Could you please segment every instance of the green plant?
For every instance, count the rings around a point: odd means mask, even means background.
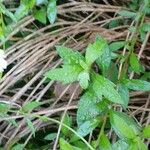
[[[57,16],[57,11],[56,0],[21,0],[20,3],[21,4],[17,7],[15,12],[13,14],[8,8],[7,9],[3,3],[3,1],[0,1],[0,39],[4,44],[6,39],[7,35],[12,32],[15,26],[18,22],[20,20],[24,17],[30,14],[37,20],[42,23],[45,24],[47,23],[47,17],[49,21],[52,25],[55,21]]]
[[[96,149],[101,141],[100,139],[102,138],[102,141],[109,143],[107,138],[105,134],[105,126],[108,121],[110,122],[111,126],[120,139],[126,143],[130,147],[135,145],[142,149],[146,147],[142,141],[143,137],[141,126],[132,118],[123,112],[119,112],[113,109],[114,104],[120,104],[123,108],[127,108],[129,99],[128,94],[127,95],[129,89],[133,90],[137,90],[150,91],[150,83],[146,81],[135,79],[122,78],[118,80],[116,84],[111,81],[107,78],[109,71],[109,67],[111,63],[111,52],[110,47],[113,45],[108,45],[106,40],[99,36],[98,36],[93,44],[89,44],[86,50],[85,57],[84,57],[78,52],[74,52],[74,50],[67,48],[63,46],[57,46],[56,48],[58,53],[64,61],[64,63],[61,68],[52,69],[45,74],[46,77],[55,80],[60,81],[64,83],[70,83],[78,81],[81,87],[86,90],[80,99],[78,106],[77,118],[78,128],[78,132],[81,136],[85,136],[88,134],[102,122],[100,133],[98,137],[97,141],[93,142],[93,147]],[[92,66],[94,62],[99,67],[99,71],[97,73]],[[61,144],[63,140],[61,140],[60,143]],[[108,147],[112,147],[109,144]],[[100,149],[106,149],[105,147]],[[102,145],[107,146],[104,144],[100,144]]]
[[[64,119],[62,116],[62,122],[39,114],[44,114],[42,111],[38,113],[38,106],[45,110],[44,102],[32,101],[28,102],[21,106],[21,103],[12,103],[5,101],[0,101],[0,113],[1,121],[5,120],[9,124],[18,127],[18,122],[19,118],[23,118],[24,123],[29,129],[34,138],[36,134],[37,125],[32,122],[36,119],[39,119],[39,121],[56,123],[61,126],[61,132],[59,140],[59,148],[62,150],[138,150],[147,150],[144,140],[150,137],[150,126],[143,127],[132,117],[128,115],[128,105],[130,100],[129,93],[131,91],[150,91],[149,74],[141,64],[140,61],[140,55],[142,52],[142,48],[137,56],[135,49],[137,42],[141,42],[143,47],[147,40],[147,36],[150,31],[150,23],[146,21],[145,16],[150,14],[150,1],[146,0],[142,1],[138,0],[133,0],[128,4],[128,9],[116,13],[120,16],[119,20],[114,20],[108,23],[110,29],[116,27],[120,24],[127,25],[132,21],[129,31],[129,37],[125,40],[127,41],[121,40],[109,43],[101,36],[97,36],[94,43],[89,44],[86,49],[85,56],[75,50],[62,46],[56,46],[57,51],[64,62],[60,68],[52,69],[45,74],[46,78],[68,84],[75,82],[79,82],[80,86],[84,89],[78,105],[77,118],[77,129],[72,117],[68,114],[65,114]],[[43,24],[47,24],[47,19],[52,24],[54,23],[57,13],[56,0],[21,0],[19,5],[15,3],[16,10],[14,13],[7,8],[4,1],[0,0],[0,39],[3,44],[3,49],[5,49],[5,42],[7,37],[20,20],[26,16],[30,15]],[[7,149],[20,150],[25,148],[33,149],[28,146],[26,141],[23,145],[21,140],[16,138],[10,142]],[[49,133],[42,139],[49,142],[56,139],[58,134],[54,131],[53,133]],[[113,129],[112,136],[116,137],[117,142],[113,143],[111,138],[108,134],[111,128]],[[46,145],[40,149],[49,149],[50,143]],[[34,143],[30,142],[34,150],[35,149],[40,147],[34,147]],[[123,54],[120,54],[119,50],[124,48]],[[134,74],[136,74],[136,79],[132,79]],[[7,67],[2,67],[1,72]],[[4,62],[4,56],[2,55],[3,60]],[[0,79],[2,75],[0,72]],[[92,134],[94,137],[90,138]],[[88,142],[85,140],[89,138]]]

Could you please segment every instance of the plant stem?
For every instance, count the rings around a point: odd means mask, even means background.
[[[105,117],[104,115],[103,123],[100,131],[96,142],[95,147],[96,149],[99,145],[99,142],[101,137],[104,132],[105,127],[107,119],[107,114]]]

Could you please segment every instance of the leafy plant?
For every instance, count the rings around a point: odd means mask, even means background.
[[[50,121],[57,124],[62,125],[59,141],[59,148],[62,150],[136,150],[146,150],[148,149],[144,143],[144,140],[150,138],[150,125],[143,127],[132,117],[128,115],[127,109],[130,101],[129,92],[132,91],[150,91],[150,84],[147,80],[149,77],[149,72],[145,72],[145,68],[141,64],[139,57],[136,53],[135,49],[137,41],[144,42],[146,38],[147,33],[150,32],[150,23],[145,20],[145,16],[150,14],[150,1],[146,0],[142,1],[138,0],[132,0],[128,5],[130,9],[123,10],[116,13],[123,19],[113,20],[108,24],[110,28],[115,28],[121,23],[125,25],[129,22],[133,21],[132,26],[128,29],[131,35],[126,41],[120,40],[109,43],[101,36],[97,36],[94,42],[88,45],[85,51],[85,56],[76,50],[63,46],[56,46],[56,49],[59,55],[63,60],[63,64],[58,68],[49,70],[45,75],[45,77],[55,81],[59,81],[64,84],[68,84],[78,82],[83,90],[78,105],[76,123],[72,119],[69,114],[66,114],[62,123],[54,119],[43,116],[38,116],[37,113],[31,113],[32,111],[36,111],[38,107],[46,103],[43,102],[33,101],[27,103],[21,107],[20,105],[11,103],[12,105],[6,102],[0,102],[0,115],[1,119],[6,118],[8,119],[8,123],[18,127],[15,119],[11,119],[11,114],[17,114],[16,118],[24,117],[25,122],[27,126],[31,131],[31,134],[35,136],[36,132],[36,124],[33,124],[32,120],[36,118],[45,122]],[[20,20],[26,16],[31,15],[37,20],[43,24],[47,24],[47,20],[52,24],[54,23],[57,17],[57,0],[21,0],[14,13],[9,10],[4,4],[3,0],[0,0],[0,39],[4,45],[3,44],[3,49],[5,49],[5,41],[7,36],[13,29],[18,22]],[[54,132],[43,137],[44,140],[53,142],[57,138],[57,134]],[[112,129],[117,141],[114,143],[109,139],[108,130]],[[19,149],[20,150],[25,148],[25,144],[17,144],[14,142],[13,150]],[[124,54],[120,54],[119,50],[123,48],[127,50]],[[134,72],[136,75],[136,79],[131,79]],[[95,134],[95,138],[91,138],[92,132]],[[76,125],[77,122],[77,128],[73,129],[75,124]],[[122,20],[127,17],[127,22]],[[118,68],[118,63],[122,67]],[[89,138],[87,143],[86,138]],[[2,75],[0,72],[0,79]],[[141,78],[141,72],[143,76]],[[5,67],[3,67],[2,72]]]
[[[116,50],[122,47],[126,43],[122,42],[108,45],[106,40],[98,35],[94,43],[88,45],[84,57],[78,52],[69,48],[62,46],[57,46],[56,49],[58,53],[64,61],[64,63],[61,68],[52,69],[45,74],[46,77],[55,80],[59,81],[65,84],[74,82],[78,80],[81,87],[86,90],[83,95],[82,95],[78,105],[77,118],[78,128],[77,132],[84,137],[87,135],[99,125],[103,122],[100,132],[99,138],[93,146],[95,149],[100,143],[102,149],[111,149],[112,145],[110,144],[108,139],[104,133],[106,124],[109,120],[112,128],[118,136],[121,141],[123,141],[121,147],[126,144],[130,147],[134,147],[134,143],[136,145],[140,142],[143,146],[141,133],[142,133],[141,127],[139,125],[134,119],[122,112],[118,112],[113,110],[113,105],[117,103],[125,108],[127,108],[129,100],[129,90],[137,90],[150,91],[150,83],[146,81],[136,79],[132,79],[124,78],[118,80],[116,84],[109,80],[107,76],[109,69],[111,58],[111,49]],[[61,149],[74,149],[71,145],[63,139],[60,139],[60,145]],[[94,63],[99,67],[99,72],[95,71],[92,67]],[[134,55],[130,57],[135,57]],[[60,78],[60,74],[62,75]]]

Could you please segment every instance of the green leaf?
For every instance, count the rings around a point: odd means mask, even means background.
[[[89,150],[89,149],[85,143],[81,141],[77,141],[73,142],[73,144],[74,145],[80,148],[80,150]]]
[[[110,103],[107,99],[103,98],[97,105],[97,106],[99,109],[101,113],[101,114],[106,113],[108,112]]]
[[[74,150],[81,150],[83,149],[73,146],[72,145],[73,149]]]
[[[77,117],[77,122],[79,126],[83,124],[86,121],[88,121],[92,119],[96,118],[97,115],[99,115],[100,111],[97,105],[98,101],[99,103],[100,101],[95,95],[93,91],[88,90],[80,99],[78,106]]]
[[[146,14],[149,15],[150,13],[150,7],[149,6],[145,6],[144,10],[142,11]]]
[[[106,40],[100,37],[97,37],[95,42],[93,44],[89,44],[86,50],[85,59],[86,57],[86,63],[89,65],[87,66],[91,66],[97,58],[101,56],[104,50],[105,45],[107,44]]]
[[[121,98],[124,102],[123,106],[125,107],[123,108],[127,108],[128,107],[129,99],[129,91],[127,87],[121,84],[119,84],[118,87],[118,93],[120,94]]]
[[[144,32],[149,32],[150,30],[150,23],[143,23],[142,28],[141,26],[141,30],[146,31]]]
[[[14,120],[16,119],[12,119],[8,120],[9,124],[13,125],[17,127],[18,127],[18,125],[16,121]],[[0,118],[2,118],[11,117],[6,113],[8,112],[3,112],[1,113],[0,111]]]
[[[112,51],[116,51],[124,47],[125,45],[125,41],[116,41],[118,42],[114,42],[109,45],[109,49]]]
[[[108,138],[105,134],[102,134],[100,138],[100,145],[99,143],[100,147],[99,145],[100,149],[101,150],[112,150],[112,148],[110,142]]]
[[[84,57],[77,51],[75,51],[69,48],[62,46],[56,46],[57,51],[61,58],[64,60],[64,64],[72,64],[70,65],[79,64],[81,59],[82,60],[84,61]]]
[[[47,8],[47,15],[50,23],[53,24],[55,22],[57,15],[56,1],[57,0],[49,0],[49,2]]]
[[[18,20],[19,20],[28,14],[29,10],[29,9],[26,5],[22,4],[16,9],[15,16],[17,19]]]
[[[0,4],[0,12],[1,12],[12,19],[14,22],[17,22],[17,19],[12,12],[10,12],[1,2]]]
[[[62,138],[61,137],[59,141],[60,149],[63,150],[74,150],[72,146],[66,141]]]
[[[35,19],[44,24],[46,24],[47,20],[46,15],[46,9],[44,7],[39,10],[36,10],[34,14],[33,15]]]
[[[48,1],[46,0],[36,0],[36,5],[39,5],[48,3]]]
[[[146,81],[135,79],[123,79],[122,82],[125,86],[132,90],[146,91],[150,91],[150,83]]]
[[[32,132],[32,133],[35,137],[35,132],[36,130],[32,122],[29,118],[26,118],[26,122],[29,128]]]
[[[78,82],[79,80],[80,85],[83,89],[87,89],[89,84],[90,76],[89,78],[89,73],[84,71],[80,73],[78,77]]]
[[[128,149],[129,150],[139,150],[137,143],[131,143]]]
[[[22,0],[22,3],[28,7],[28,9],[31,9],[35,6],[36,0]]]
[[[93,84],[93,92],[94,90],[96,94],[100,99],[102,96],[102,95],[110,101],[114,102],[115,103],[124,104],[124,101],[122,100],[120,95],[119,94],[114,88],[115,85],[112,82],[100,75],[95,75],[93,81],[94,79]]]
[[[113,144],[112,148],[114,149],[112,150],[128,150],[129,146],[126,142],[122,140],[118,140],[117,142]]]
[[[15,144],[17,145],[13,146],[11,150],[23,150],[24,148],[24,144]]]
[[[133,139],[140,133],[140,129],[137,123],[130,117],[125,114],[125,113],[114,111],[111,110],[110,113],[110,122],[112,127],[116,133],[120,138],[129,139]]]
[[[134,72],[139,73],[141,70],[140,64],[137,56],[135,55],[137,54],[132,53],[130,56],[130,63],[131,67]]]
[[[87,135],[97,127],[100,121],[100,119],[98,118],[94,118],[94,119],[86,121],[82,124],[80,125],[78,130],[77,131],[80,136],[85,137]]]
[[[124,10],[117,13],[119,14],[119,15],[123,17],[127,17],[132,18],[136,16],[136,13],[129,11]]]
[[[101,70],[102,70],[102,73],[105,77],[107,74],[107,72],[110,66],[111,62],[111,52],[109,48],[108,44],[104,44],[106,45],[104,46],[102,55],[96,60],[96,62]]]
[[[58,133],[51,133],[47,135],[44,137],[45,140],[52,141],[56,138],[57,134]]]
[[[110,29],[120,26],[122,24],[122,20],[120,19],[115,19],[111,20],[108,24],[109,24],[109,29]]]
[[[15,16],[17,19],[18,20],[22,18],[28,14],[31,9],[35,6],[35,0],[22,0],[20,6],[16,9]]]
[[[3,113],[8,111],[10,106],[7,104],[0,102],[0,113]]]
[[[34,101],[30,102],[29,102],[25,104],[22,108],[23,111],[27,112],[32,110],[41,105],[42,105],[42,102]]]
[[[146,126],[143,130],[142,135],[146,138],[150,138],[150,125]]]
[[[118,69],[116,64],[112,62],[111,63],[108,69],[106,77],[108,79],[114,83],[117,83],[118,79]]]
[[[10,119],[12,120],[8,120],[8,122],[16,127],[18,127],[18,124],[16,120],[14,119]],[[8,115],[7,117],[9,117]]]
[[[78,76],[79,74],[82,70],[82,68],[80,66],[76,65],[72,66],[70,65],[67,65],[63,66],[63,68],[59,68],[53,69],[49,71],[45,74],[45,77],[50,78],[52,80],[60,81],[66,84],[69,83],[70,83],[74,82],[78,80]]]
[[[72,118],[68,116],[70,115],[66,114],[64,118],[63,123],[68,126],[71,127],[72,123]],[[64,135],[69,137],[70,135],[70,130],[67,130],[69,129],[63,126],[61,129],[61,130]]]
[[[149,5],[150,3],[150,1],[148,0],[144,0],[144,4],[147,5]]]
[[[150,79],[150,72],[144,72],[144,73],[141,77],[140,79],[142,80],[146,80]]]
[[[142,140],[139,138],[136,144],[137,145],[138,145],[139,150],[148,150],[148,146],[147,148],[146,144],[144,144]]]
[[[5,30],[3,26],[0,26],[0,39],[2,42],[5,41]],[[2,75],[2,72],[1,73]]]

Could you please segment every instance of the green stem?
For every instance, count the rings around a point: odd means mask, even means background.
[[[130,57],[134,50],[134,48],[138,39],[138,35],[140,27],[142,26],[144,22],[145,14],[141,13],[139,18],[136,23],[135,28],[135,32],[130,36],[132,36],[130,40],[128,42],[126,46],[127,47],[129,51],[127,55],[127,57],[122,68],[121,74],[119,80],[120,81],[124,76],[127,72],[128,70],[128,65]]]
[[[51,121],[55,123],[60,124],[68,129],[81,139],[89,148],[91,150],[95,150],[87,141],[74,130],[65,124],[60,122],[61,121],[59,121],[55,119],[49,118],[44,116],[44,120],[45,119],[49,121]],[[42,116],[37,115],[34,117],[38,117],[41,121],[42,117]]]
[[[105,127],[107,119],[107,114],[105,117],[104,115],[103,123],[100,131],[96,142],[95,147],[96,149],[99,145],[99,142],[101,137],[104,132]]]

